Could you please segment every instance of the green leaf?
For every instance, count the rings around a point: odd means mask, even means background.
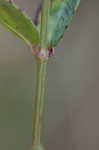
[[[62,1],[58,0],[55,0],[53,4],[52,8],[50,12],[49,20],[48,35],[48,45],[52,46],[50,47],[55,47],[63,36],[65,31],[65,29],[67,29],[69,23],[71,22],[72,18],[72,17],[75,13],[79,5],[80,1],[81,0],[66,0]]]
[[[17,8],[15,4],[10,1],[4,0],[0,0],[0,24],[6,28],[7,30],[11,32],[19,38],[25,41],[29,46],[34,45],[38,45],[39,43],[39,32],[38,30],[30,18],[23,12],[22,11],[21,9]]]

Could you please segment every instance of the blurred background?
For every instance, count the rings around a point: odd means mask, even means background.
[[[99,0],[82,0],[78,11],[63,38],[60,43],[55,49],[55,56],[50,60],[48,65],[47,80],[47,86],[45,100],[44,118],[43,123],[42,138],[42,142],[47,150],[60,150],[64,149],[69,150],[99,150]],[[28,46],[22,41],[18,39],[9,33],[0,25],[0,150],[28,150],[31,144],[32,134],[33,106],[35,89],[36,71],[36,64]],[[37,7],[39,0],[14,0],[16,4],[25,9],[28,14],[32,18],[35,11]]]

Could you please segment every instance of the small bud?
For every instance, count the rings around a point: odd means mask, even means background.
[[[54,50],[50,45],[48,48],[48,57],[54,56]]]

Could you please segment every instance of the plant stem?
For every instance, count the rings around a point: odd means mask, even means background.
[[[34,109],[34,120],[33,124],[34,124],[33,128],[33,132],[32,143],[33,145],[37,144],[36,145],[40,143],[40,127],[41,129],[40,125],[41,127],[42,110],[43,104],[42,106],[44,99],[45,84],[46,68],[47,64],[46,62],[44,63],[38,61],[37,64],[37,81],[36,86],[37,84],[36,91],[36,95]]]
[[[49,10],[50,6],[50,0],[42,0],[42,8],[41,21],[40,37],[40,46],[42,52],[43,50],[46,54],[47,50],[47,37],[48,23]]]
[[[47,58],[45,61],[41,59],[37,59],[37,76],[36,91],[36,95],[34,109],[34,114],[33,125],[33,129],[32,144],[35,145],[39,144],[40,142],[40,133],[42,116],[43,108],[44,99],[45,87],[46,74],[47,62]],[[40,53],[44,54],[46,57],[47,51],[47,38],[48,22],[48,16],[50,4],[50,0],[42,0],[42,10],[41,19],[40,40]]]

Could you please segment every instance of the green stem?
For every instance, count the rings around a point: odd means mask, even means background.
[[[36,95],[34,109],[34,114],[33,125],[33,129],[32,144],[35,145],[39,144],[40,142],[40,133],[42,116],[43,108],[44,99],[45,87],[46,73],[47,63],[47,59],[45,59],[45,61],[41,58],[39,59],[37,59],[37,76],[36,91]],[[48,17],[50,4],[50,0],[42,0],[42,8],[41,19],[40,40],[40,53],[44,54],[46,57],[47,51],[47,38],[48,22]]]
[[[34,119],[33,124],[34,124],[33,128],[33,132],[32,143],[34,145],[36,145],[40,143],[40,130],[41,126],[42,114],[42,109],[43,105],[42,105],[44,102],[43,103],[44,99],[45,84],[46,70],[47,62],[43,63],[38,61],[37,64],[37,81],[36,86],[37,84],[36,91],[36,95],[34,109]]]

